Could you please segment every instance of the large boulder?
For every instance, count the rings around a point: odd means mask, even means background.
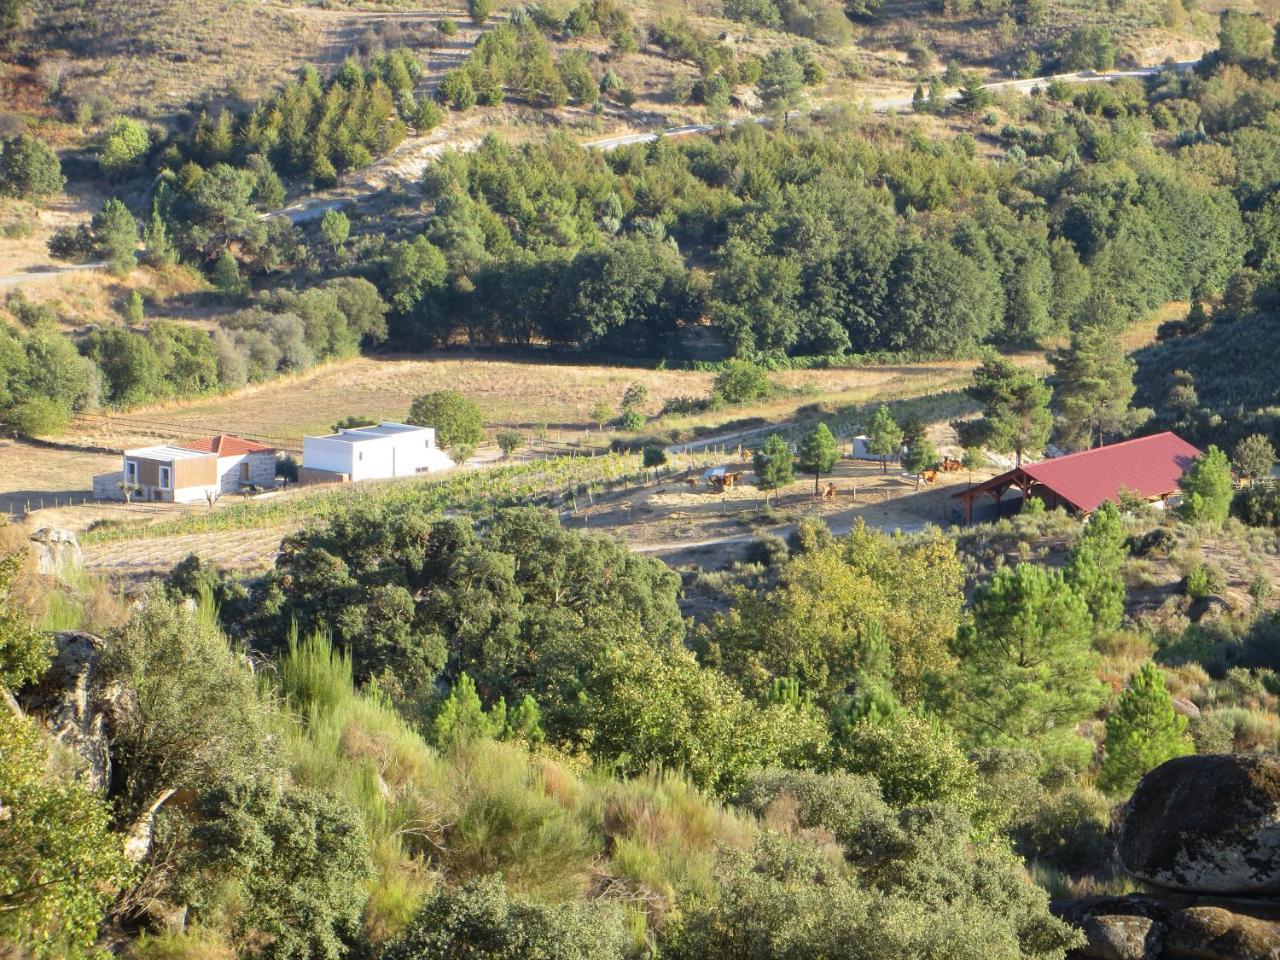
[[[1087,943],[1071,954],[1080,960],[1275,960],[1280,957],[1280,911],[1274,903],[1247,899],[1207,898],[1171,893],[1088,898],[1052,904],[1055,914],[1083,930]]]
[[[44,725],[53,739],[67,748],[79,760],[77,774],[94,789],[105,790],[110,781],[111,765],[107,732],[110,723],[119,705],[117,692],[100,690],[95,673],[104,642],[100,638],[84,632],[60,632],[55,635],[56,652],[49,668],[38,683],[23,690],[18,698],[21,708]]]
[[[83,554],[76,534],[69,530],[49,527],[37,530],[31,535],[36,561],[37,570],[41,575],[57,576],[67,569],[80,566],[83,562]]]
[[[1168,761],[1143,777],[1123,811],[1116,844],[1122,864],[1130,874],[1155,886],[1178,891],[1213,894],[1280,895],[1280,760],[1268,756],[1224,754],[1183,757]]]

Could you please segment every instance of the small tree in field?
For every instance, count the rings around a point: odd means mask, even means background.
[[[504,457],[509,457],[518,450],[525,444],[525,437],[517,431],[510,430],[498,431],[495,439]]]
[[[1143,775],[1167,760],[1193,753],[1193,747],[1186,735],[1186,718],[1176,713],[1161,670],[1154,662],[1148,661],[1133,677],[1106,721],[1106,736],[1101,783],[1104,788],[1115,793],[1129,793]]]
[[[1261,479],[1269,479],[1276,462],[1276,452],[1269,438],[1262,434],[1253,434],[1241,440],[1233,450],[1233,459],[1239,473],[1251,482]]]
[[[825,423],[820,423],[802,439],[799,451],[799,465],[804,472],[813,474],[815,497],[819,492],[819,483],[821,474],[831,472],[839,456],[839,450],[835,439]]]
[[[643,449],[642,453],[643,459],[643,466],[646,468],[653,468],[655,472],[655,480],[657,480],[659,475],[659,469],[668,462],[668,457],[664,448],[657,444],[647,444]]]
[[[320,227],[321,234],[337,254],[341,249],[348,239],[350,232],[350,222],[347,216],[341,211],[337,209],[329,209],[323,216]]]
[[[467,0],[467,6],[468,14],[473,23],[477,25],[483,24],[491,14],[493,10],[493,0]]]
[[[881,405],[877,411],[868,434],[868,451],[875,456],[885,458],[893,458],[900,454],[903,440],[903,432],[886,406]],[[882,472],[887,473],[888,459],[882,461]]]
[[[766,493],[766,506],[772,492],[789,484],[794,481],[793,458],[790,446],[780,435],[774,434],[768,438],[763,447],[756,451],[753,461],[757,484]]]
[[[931,441],[921,438],[912,443],[904,457],[903,464],[905,469],[916,477],[916,486],[918,490],[923,473],[931,468],[936,467],[940,459],[937,449]]]
[[[1191,522],[1206,521],[1220,525],[1228,515],[1233,494],[1233,487],[1229,463],[1225,453],[1215,446],[1210,446],[1204,455],[1196,459],[1178,483],[1184,496],[1180,511],[1183,518]]]
[[[591,421],[596,425],[598,430],[603,431],[605,427],[613,417],[614,411],[606,401],[600,401],[593,405],[590,414]]]

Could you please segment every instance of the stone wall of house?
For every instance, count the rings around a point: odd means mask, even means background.
[[[123,470],[109,473],[94,475],[92,485],[94,499],[105,500],[123,500],[124,496],[119,484],[123,481]]]

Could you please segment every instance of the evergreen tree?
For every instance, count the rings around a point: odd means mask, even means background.
[[[946,110],[946,101],[945,90],[942,80],[936,76],[932,76],[929,82],[928,97],[925,105],[928,112],[935,115],[941,115]]]
[[[1014,453],[1017,465],[1021,465],[1025,453],[1041,454],[1049,439],[1053,422],[1049,407],[1051,389],[1032,373],[1019,369],[1009,361],[990,355],[976,371],[973,383],[966,391],[972,398],[984,406],[983,418],[974,441],[1002,453]]]
[[[916,476],[916,485],[918,489],[922,474],[927,470],[937,466],[940,457],[934,444],[926,438],[918,437],[911,443],[903,459],[903,467],[907,472]]]
[[[95,243],[100,253],[108,262],[112,271],[119,274],[126,274],[136,265],[135,252],[138,240],[137,223],[124,203],[115,197],[105,202],[101,210],[93,217],[92,226]]]
[[[214,263],[210,275],[210,280],[217,291],[226,297],[237,297],[242,295],[247,291],[247,286],[241,274],[237,260],[229,250],[224,250]]]
[[[1124,562],[1128,555],[1127,538],[1120,512],[1115,503],[1106,500],[1091,516],[1069,554],[1064,571],[1065,580],[1086,602],[1097,628],[1104,630],[1114,630],[1119,626],[1124,614],[1125,588],[1122,573]]]
[[[771,493],[791,483],[794,479],[793,466],[793,455],[789,444],[779,434],[771,434],[761,449],[755,451],[754,464],[757,486],[766,492],[766,505]]]
[[[1091,646],[1092,622],[1087,603],[1064,580],[1062,574],[1032,563],[999,569],[989,582],[975,590],[972,623],[961,625],[954,649],[959,663],[947,704],[956,724],[974,744],[1023,746],[1058,732],[1069,733],[1075,725],[1095,712],[1103,700],[1103,690],[1095,675],[1097,657]]]
[[[143,232],[144,251],[144,261],[151,266],[166,266],[176,262],[177,254],[170,239],[166,223],[157,210],[153,209],[150,219]]]
[[[955,102],[957,110],[967,114],[974,115],[991,106],[993,102],[993,95],[987,87],[981,77],[973,73],[969,73],[964,76],[959,95]]]
[[[903,432],[886,406],[882,404],[877,410],[868,434],[868,452],[876,457],[891,458],[896,457],[900,454],[903,441]],[[887,460],[882,460],[882,472],[887,473]]]
[[[132,290],[123,304],[123,315],[127,324],[136,326],[142,322],[144,315],[144,306],[141,294],[136,290]]]
[[[1105,441],[1107,436],[1138,424],[1137,413],[1129,410],[1135,390],[1133,376],[1137,365],[1117,347],[1116,338],[1124,326],[1110,309],[1115,306],[1114,300],[1105,294],[1094,298],[1106,302],[1101,308],[1095,303],[1093,321],[1074,332],[1068,348],[1049,354],[1058,379],[1056,401],[1059,417],[1059,431],[1064,445],[1077,450],[1087,449]]]
[[[921,84],[917,84],[912,96],[912,108],[914,112],[924,112],[927,108],[924,90]]]
[[[825,423],[820,423],[802,438],[799,450],[799,465],[803,472],[814,474],[814,489],[815,497],[819,492],[819,482],[821,473],[830,473],[839,456],[838,446],[834,437]]]
[[[1168,760],[1195,752],[1186,734],[1186,718],[1176,713],[1161,670],[1154,662],[1148,661],[1133,677],[1106,720],[1106,738],[1101,769],[1101,786],[1112,793],[1129,793],[1143,775]]]
[[[57,155],[41,141],[24,134],[0,140],[0,194],[31,200],[36,200],[62,190],[65,181]]]
[[[760,96],[769,114],[782,116],[785,122],[787,114],[798,107],[803,100],[804,78],[803,67],[796,59],[792,51],[784,48],[777,48],[770,52],[762,66],[758,87]]]
[[[1191,522],[1205,521],[1220,525],[1228,515],[1234,491],[1229,462],[1225,453],[1215,446],[1210,446],[1203,456],[1197,458],[1178,483],[1184,496],[1179,510],[1183,518]]]

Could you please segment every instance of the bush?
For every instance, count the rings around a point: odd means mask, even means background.
[[[1194,600],[1201,600],[1213,595],[1220,595],[1226,588],[1225,578],[1221,570],[1212,564],[1204,563],[1197,563],[1184,578],[1183,589],[1187,596]]]
[[[406,931],[384,950],[382,960],[516,960],[520,957],[541,960],[622,960],[629,955],[627,935],[618,912],[606,906],[569,904],[550,907],[511,897],[500,877],[490,876],[475,880],[456,890],[441,890],[423,905]]]
[[[731,360],[726,363],[713,379],[712,394],[723,402],[729,404],[741,404],[763,399],[771,395],[775,389],[764,368],[750,362],[741,360]]]
[[[768,534],[752,541],[748,549],[748,562],[761,564],[767,567],[779,567],[785,564],[789,558],[789,550],[786,541],[774,534]]]
[[[8,432],[19,437],[45,437],[61,432],[67,425],[71,416],[71,411],[66,405],[48,397],[32,396],[18,403],[3,413],[3,425]]]
[[[57,155],[41,141],[26,135],[20,135],[0,141],[0,193],[22,199],[35,200],[61,191],[65,183]]]
[[[150,147],[150,136],[145,126],[137,120],[121,117],[111,123],[99,149],[99,165],[103,173],[110,178],[118,178],[134,172],[140,168]]]
[[[645,416],[641,411],[633,409],[627,409],[623,413],[620,419],[620,424],[623,430],[629,432],[638,432],[644,429],[647,421]]]

